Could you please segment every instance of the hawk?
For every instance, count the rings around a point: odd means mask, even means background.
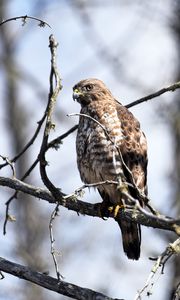
[[[147,196],[147,147],[146,138],[141,129],[138,121],[129,110],[115,99],[110,91],[102,81],[97,79],[92,78],[83,80],[76,84],[73,88],[73,99],[80,103],[81,108],[76,142],[77,158],[77,163],[82,181],[87,184],[97,183],[105,181],[118,181],[127,191],[126,196],[121,192],[121,185],[118,189],[118,185],[104,183],[96,186],[103,200],[101,206],[102,210],[109,207],[124,206],[132,204],[132,197],[138,200],[143,207],[142,199],[138,199],[139,195],[137,190]],[[115,218],[119,225],[122,233],[123,248],[128,258],[138,260],[140,256],[141,232],[140,225],[127,219],[123,219]],[[133,185],[137,186],[136,190]],[[127,192],[131,198],[127,196]]]

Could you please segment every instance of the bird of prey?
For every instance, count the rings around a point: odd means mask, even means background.
[[[80,103],[81,108],[76,142],[77,158],[77,163],[82,181],[87,184],[97,183],[107,181],[114,181],[119,183],[118,185],[105,183],[97,186],[98,191],[103,199],[102,206],[102,212],[106,208],[114,207],[115,212],[117,207],[124,207],[127,205],[132,205],[132,198],[138,200],[142,207],[144,202],[139,198],[137,190],[144,195],[147,195],[147,144],[145,134],[141,131],[139,122],[128,109],[115,99],[110,91],[102,81],[94,78],[82,80],[73,87],[73,99]],[[128,219],[123,218],[115,218],[119,225],[122,233],[123,248],[128,258],[138,260],[140,256],[141,234],[140,225]]]

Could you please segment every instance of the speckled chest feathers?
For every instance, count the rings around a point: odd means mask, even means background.
[[[108,179],[112,179],[121,172],[121,165],[117,147],[121,145],[121,142],[123,138],[123,132],[121,127],[121,123],[118,117],[116,107],[116,103],[109,100],[105,102],[93,102],[86,106],[82,107],[81,112],[84,116],[80,116],[79,126],[76,145],[77,147],[77,158],[78,166],[81,176],[82,180],[87,183],[92,183],[97,182]]]

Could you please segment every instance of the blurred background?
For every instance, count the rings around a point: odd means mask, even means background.
[[[49,23],[51,27],[40,28],[36,21],[27,20],[27,24],[23,28],[21,20],[13,21],[0,27],[0,154],[12,158],[20,151],[33,134],[44,112],[48,96],[50,63],[49,36],[52,32],[59,43],[58,52],[58,66],[62,79],[63,89],[59,96],[54,117],[56,127],[50,138],[55,138],[79,122],[77,117],[68,118],[66,114],[79,112],[80,106],[72,101],[72,86],[80,80],[90,77],[95,77],[103,80],[118,100],[125,104],[165,87],[180,79],[180,1],[116,0],[36,0],[29,1],[17,0],[0,0],[0,20],[27,14],[40,18]],[[147,257],[156,256],[163,252],[168,242],[175,240],[174,234],[142,227],[142,248],[140,260],[136,262],[128,260],[122,250],[120,231],[116,223],[111,220],[106,221],[86,216],[79,216],[75,213],[60,207],[59,215],[54,224],[55,246],[59,253],[58,259],[60,271],[66,281],[104,293],[115,298],[133,299],[137,291],[143,287],[153,264]],[[167,93],[160,97],[130,109],[139,120],[148,140],[149,156],[148,178],[149,194],[153,204],[162,213],[174,217],[180,214],[180,185],[178,181],[180,170],[180,93],[178,89],[173,93]],[[11,204],[10,212],[17,220],[7,224],[7,234],[3,236],[3,225],[5,214],[5,203],[12,194],[9,189],[1,188],[0,193],[0,256],[18,263],[27,265],[40,272],[49,271],[51,276],[55,276],[54,266],[50,253],[49,222],[54,206],[21,193]],[[64,140],[58,151],[50,150],[47,155],[49,163],[48,174],[53,183],[65,193],[71,193],[82,184],[77,170],[75,144],[76,133],[73,133]],[[70,299],[11,276],[4,274],[6,278],[0,281],[0,299],[12,300]],[[150,299],[170,300],[175,287],[180,280],[180,262],[178,257],[174,258],[165,266],[165,274],[157,277]],[[22,176],[36,158],[40,149],[42,133],[37,140],[15,165],[18,179]],[[38,166],[25,181],[34,185],[42,187]],[[96,192],[87,190],[82,200],[94,203],[101,201]],[[11,168],[7,167],[0,170],[0,176],[12,176]]]

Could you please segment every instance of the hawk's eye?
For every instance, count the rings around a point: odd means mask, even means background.
[[[85,90],[88,91],[92,90],[93,86],[92,84],[88,84],[84,86]]]

